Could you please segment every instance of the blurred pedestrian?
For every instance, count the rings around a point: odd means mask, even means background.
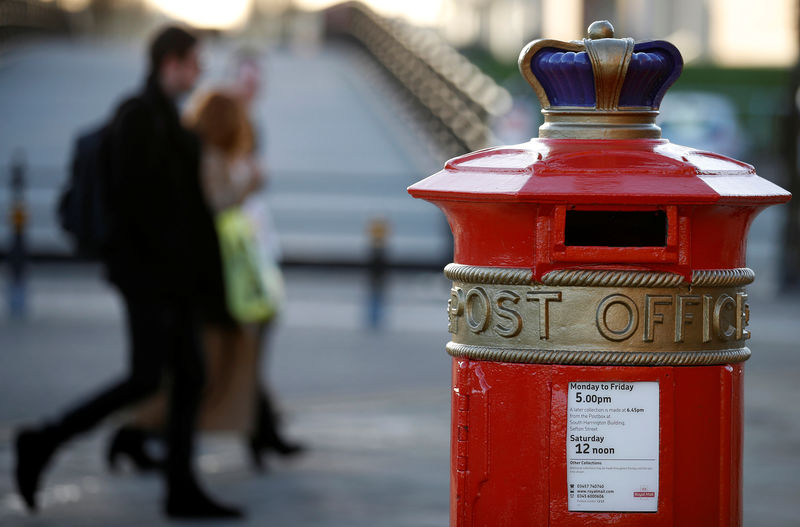
[[[373,330],[379,329],[383,323],[385,299],[387,264],[386,254],[387,242],[390,231],[388,221],[381,216],[371,219],[368,225],[368,233],[370,249],[370,257],[368,265],[369,287],[369,292],[367,305],[368,321],[368,327]]]
[[[199,177],[200,146],[196,136],[181,125],[175,100],[192,89],[200,71],[196,37],[180,27],[167,27],[156,35],[149,48],[149,74],[143,91],[120,105],[110,126],[110,204],[114,214],[114,231],[104,258],[108,278],[120,292],[125,305],[130,339],[130,370],[127,375],[68,412],[42,426],[21,430],[16,437],[16,484],[19,492],[30,510],[36,510],[36,495],[43,473],[55,453],[65,442],[95,426],[107,416],[148,396],[162,387],[162,373],[168,370],[171,381],[169,416],[166,423],[167,457],[164,474],[166,487],[165,514],[174,517],[241,517],[240,510],[216,502],[201,489],[192,466],[193,440],[199,403],[204,384],[204,369],[199,331],[215,292],[207,291],[215,271],[209,263],[218,260],[219,249],[212,217],[204,202]]]
[[[261,467],[262,452],[271,450],[284,456],[300,452],[300,447],[285,440],[279,430],[270,394],[263,381],[258,378],[259,365],[268,335],[283,299],[282,279],[275,254],[271,247],[275,242],[274,233],[263,233],[262,215],[267,212],[259,202],[265,198],[257,192],[267,183],[254,152],[254,132],[241,100],[229,93],[218,91],[207,94],[188,118],[188,122],[204,141],[204,149],[201,173],[208,202],[216,213],[222,248],[228,309],[239,323],[232,344],[241,344],[240,356],[256,359],[247,365],[255,374],[256,387],[249,395],[255,404],[255,418],[248,427],[251,458],[256,467]],[[253,276],[247,277],[246,267]]]

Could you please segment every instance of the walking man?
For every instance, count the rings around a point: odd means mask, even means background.
[[[109,201],[113,220],[113,234],[104,260],[108,279],[117,287],[125,303],[130,344],[130,373],[61,416],[39,427],[19,431],[16,441],[16,484],[19,492],[30,510],[36,510],[36,494],[44,472],[54,453],[70,439],[92,428],[109,415],[154,393],[162,384],[163,372],[169,373],[171,384],[169,420],[165,431],[169,451],[164,472],[166,488],[165,513],[173,518],[240,517],[242,511],[217,503],[200,488],[192,466],[192,449],[196,417],[205,375],[199,334],[208,284],[216,282],[208,276],[219,257],[213,221],[203,201],[199,180],[200,145],[196,137],[181,126],[175,99],[192,89],[200,73],[196,37],[179,27],[168,27],[156,35],[149,48],[149,74],[144,89],[119,107],[109,129],[110,183]]]

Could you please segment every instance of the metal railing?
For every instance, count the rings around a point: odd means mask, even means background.
[[[510,95],[432,30],[415,27],[400,20],[384,18],[359,3],[347,3],[329,9],[326,14],[326,30],[329,37],[350,39],[363,47],[393,78],[406,95],[419,109],[424,123],[440,150],[449,157],[490,146],[493,142],[489,119],[507,112],[511,104]]]

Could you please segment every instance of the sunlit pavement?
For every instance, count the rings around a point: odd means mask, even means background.
[[[208,487],[218,496],[247,507],[249,524],[285,526],[446,526],[448,510],[449,360],[442,348],[447,339],[444,309],[448,285],[439,273],[392,274],[384,329],[375,331],[364,328],[365,278],[356,271],[293,270],[287,273],[289,302],[275,339],[267,373],[281,399],[291,436],[309,445],[310,453],[291,461],[270,459],[268,473],[256,474],[250,468],[241,440],[234,436],[203,436],[198,461]],[[91,266],[39,265],[31,275],[29,320],[0,319],[0,338],[3,366],[0,370],[0,525],[41,526],[132,526],[161,524],[159,479],[130,473],[110,474],[102,462],[109,426],[73,442],[58,458],[42,492],[43,511],[36,517],[25,516],[11,486],[10,432],[16,425],[50,415],[122,370],[124,355],[118,302]],[[746,380],[745,525],[796,526],[800,437],[797,372],[800,368],[798,353],[800,302],[769,300],[755,287],[751,295],[754,357],[748,362]]]

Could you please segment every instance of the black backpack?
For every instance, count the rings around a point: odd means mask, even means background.
[[[70,177],[60,197],[57,211],[60,225],[71,237],[78,255],[91,258],[100,258],[105,254],[111,242],[113,230],[112,208],[109,203],[111,162],[110,149],[111,124],[107,123],[78,137],[74,146]]]

